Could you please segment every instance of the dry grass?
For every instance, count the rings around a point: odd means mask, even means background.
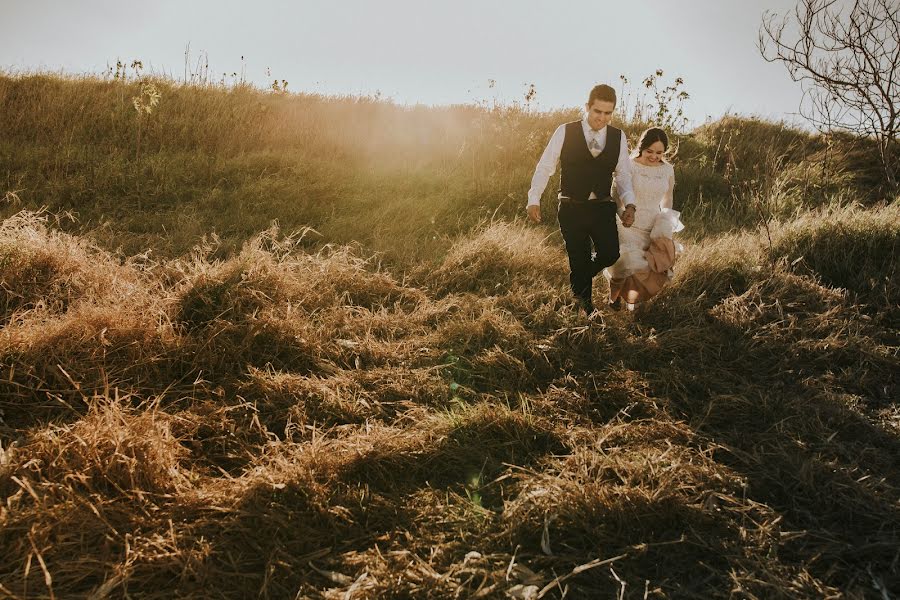
[[[304,240],[306,246],[361,243],[384,262],[411,272],[422,263],[437,265],[450,245],[482,223],[520,219],[533,168],[556,125],[579,116],[578,110],[541,113],[519,106],[404,107],[369,97],[326,98],[309,94],[274,94],[243,87],[194,86],[153,79],[162,97],[152,113],[139,118],[130,100],[139,93],[140,83],[42,74],[0,75],[0,163],[5,164],[5,190],[16,192],[16,206],[0,206],[0,214],[7,217],[22,207],[74,213],[79,222],[65,225],[68,231],[89,234],[103,246],[132,256],[153,247],[154,256],[181,257],[213,231],[221,238],[217,257],[231,257],[276,218],[285,232],[312,226],[320,233]],[[823,204],[882,203],[889,195],[879,186],[874,146],[841,135],[826,139],[787,125],[729,116],[678,138],[676,207],[691,225],[684,234],[699,239],[708,233],[757,228],[761,209],[785,220]],[[545,221],[554,221],[556,179],[545,193]],[[620,123],[633,146],[642,123]]]
[[[37,312],[47,316],[63,313],[72,305],[84,300],[94,302],[103,297],[115,302],[132,303],[140,302],[145,299],[132,297],[137,293],[143,292],[134,273],[120,266],[111,256],[83,240],[60,233],[57,229],[48,227],[48,215],[37,213],[21,212],[0,222],[0,323],[6,324],[19,319],[22,312]]]
[[[895,292],[883,253],[897,243],[896,206],[788,222],[776,230],[774,271],[764,238],[745,233],[719,237],[690,247],[665,293],[633,314],[613,314],[585,323],[566,301],[559,250],[523,225],[500,223],[484,226],[458,242],[437,267],[398,278],[350,248],[307,249],[296,239],[265,232],[232,258],[217,259],[211,246],[177,261],[123,263],[25,213],[3,226],[3,247],[19,249],[2,276],[23,290],[2,331],[2,459],[0,463],[0,591],[11,597],[242,597],[377,598],[630,597],[863,598],[898,589],[900,531],[897,325],[879,315]],[[839,230],[846,239],[871,277],[888,279],[880,290],[839,289],[868,279],[850,278],[826,252]],[[66,277],[33,277],[47,263]]]
[[[482,295],[508,295],[512,290],[521,291],[545,289],[549,286],[562,288],[567,282],[557,266],[564,257],[559,246],[548,241],[541,230],[527,228],[504,222],[500,222],[475,229],[470,236],[462,239],[449,248],[440,265],[425,275],[427,283],[438,293],[456,293],[467,292]]]
[[[890,318],[897,319],[897,308],[900,303],[900,287],[898,283],[896,258],[900,249],[900,241],[895,224],[900,218],[900,203],[895,202],[876,214],[846,209],[826,210],[809,213],[784,228],[771,250],[772,256],[789,261],[797,271],[815,274],[826,284],[848,290],[852,297],[861,300],[879,310],[888,312]]]
[[[0,596],[14,598],[887,598],[900,592],[900,374],[896,260],[900,215],[869,180],[865,145],[842,137],[828,140],[756,119],[727,118],[684,136],[676,166],[678,201],[693,237],[670,286],[634,313],[606,313],[589,323],[570,304],[561,243],[545,201],[547,226],[525,225],[520,216],[529,173],[553,127],[575,113],[539,114],[515,107],[405,108],[365,98],[337,99],[157,83],[164,97],[142,127],[141,157],[135,155],[134,85],[80,78],[0,76],[0,161],[7,165],[8,204],[0,231]],[[45,205],[79,212],[78,224],[19,208]]]

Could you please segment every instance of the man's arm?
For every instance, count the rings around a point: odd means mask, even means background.
[[[629,227],[633,224],[635,209],[635,196],[633,191],[631,163],[630,161],[627,140],[623,131],[619,151],[619,156],[615,171],[615,175],[617,195],[616,201],[619,214],[622,220],[623,226]]]
[[[552,135],[536,167],[528,194],[527,210],[530,218],[535,222],[541,222],[540,209],[540,200],[550,178],[556,170],[564,140],[565,132],[565,125],[560,125]]]

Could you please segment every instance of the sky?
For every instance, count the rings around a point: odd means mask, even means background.
[[[452,0],[153,0],[0,0],[0,69],[13,73],[48,71],[98,75],[118,61],[142,60],[146,71],[183,79],[188,48],[192,72],[208,61],[210,79],[220,80],[224,74],[244,73],[247,80],[263,88],[275,79],[288,81],[288,91],[343,95],[377,94],[400,103],[433,105],[522,101],[530,83],[537,91],[532,105],[539,110],[582,106],[592,85],[608,82],[622,92],[619,75],[627,76],[633,99],[641,93],[640,81],[660,68],[664,85],[681,76],[690,98],[683,106],[693,125],[731,113],[794,122],[802,93],[782,65],[764,62],[757,48],[759,26],[766,9],[782,15],[793,9],[796,0]]]

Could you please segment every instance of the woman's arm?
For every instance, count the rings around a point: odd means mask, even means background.
[[[674,167],[669,165],[670,172],[669,173],[669,183],[668,188],[664,197],[660,204],[661,208],[673,209],[674,191],[675,182],[674,175]]]

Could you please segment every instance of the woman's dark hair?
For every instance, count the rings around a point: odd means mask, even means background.
[[[656,127],[650,127],[641,134],[636,150],[636,156],[640,156],[644,150],[657,141],[662,143],[664,147],[664,151],[668,150],[669,146],[668,136],[663,129]]]

